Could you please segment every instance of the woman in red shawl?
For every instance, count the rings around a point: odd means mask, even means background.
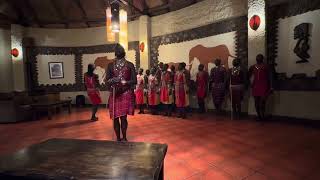
[[[263,54],[259,54],[256,58],[256,64],[251,66],[249,70],[249,79],[252,75],[253,76],[252,89],[252,95],[254,96],[255,102],[255,106],[259,121],[260,120],[264,120],[265,118],[265,110],[266,102],[267,98],[271,92],[271,72],[269,66],[265,63],[263,62],[264,58]]]
[[[166,64],[163,67],[163,69],[161,77],[160,92],[160,101],[163,105],[165,112],[165,116],[171,116],[172,111],[173,97],[173,80],[171,72],[168,70],[169,66],[170,65]]]
[[[94,64],[89,64],[87,73],[84,74],[84,82],[87,92],[89,98],[91,102],[93,107],[92,110],[92,115],[91,119],[92,121],[96,121],[99,119],[96,117],[96,113],[98,109],[98,107],[101,102],[100,93],[98,88],[99,86],[99,79],[97,74],[94,74],[95,67]]]
[[[144,101],[144,91],[145,83],[143,74],[143,70],[144,69],[140,68],[137,76],[137,83],[135,91],[136,103],[137,107],[138,105],[139,110],[140,110],[138,114],[144,114],[144,107],[143,107],[145,102]]]
[[[151,69],[151,73],[148,78],[148,104],[152,114],[154,115],[157,114],[157,110],[159,103],[159,93],[158,80],[156,76],[156,70],[157,69],[153,68]]]
[[[240,65],[240,60],[238,59],[234,59],[233,62],[233,67],[229,69],[229,77],[230,93],[232,108],[234,114],[238,117],[240,117],[241,113],[241,103],[243,99],[244,92],[246,83],[245,73],[242,69]]]
[[[199,110],[200,113],[204,113],[205,111],[205,99],[207,94],[208,82],[209,75],[207,71],[204,71],[204,65],[202,64],[201,63],[198,67],[199,72],[198,72],[196,77],[197,91],[197,96],[198,100]]]
[[[216,67],[212,68],[210,74],[210,83],[212,90],[212,94],[213,102],[217,111],[220,113],[221,111],[221,107],[225,97],[226,88],[227,88],[226,84],[227,78],[227,70],[222,66],[221,61],[220,59],[216,59],[215,62]]]
[[[115,133],[117,137],[117,141],[127,141],[127,137],[126,135],[128,124],[127,115],[134,115],[134,87],[137,83],[136,74],[135,68],[133,64],[125,59],[126,54],[124,49],[121,45],[117,44],[115,48],[115,54],[116,58],[115,61],[109,64],[106,71],[106,78],[107,86],[113,89],[110,94],[108,103],[109,105],[110,116],[114,122],[114,127]],[[123,137],[121,140],[120,135],[120,125],[119,118],[121,121],[121,130]],[[112,93],[115,92],[115,94]]]
[[[176,72],[174,80],[175,88],[175,103],[177,108],[178,114],[179,112],[178,117],[180,117],[184,119],[186,118],[186,109],[188,105],[187,98],[188,98],[187,93],[188,89],[187,88],[187,79],[186,75],[184,71],[184,67],[183,63],[179,63],[178,71]]]

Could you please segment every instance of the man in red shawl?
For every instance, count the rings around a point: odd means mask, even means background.
[[[265,108],[268,95],[271,93],[271,81],[272,79],[271,74],[272,76],[269,66],[265,63],[263,62],[264,58],[263,54],[259,54],[256,58],[256,64],[251,66],[249,69],[249,77],[250,79],[253,75],[252,90],[252,95],[254,96],[255,102],[255,106],[259,121],[260,120],[264,120],[265,118]]]
[[[148,79],[150,74],[150,70],[148,69],[147,69],[144,76],[144,86],[145,84],[144,89],[144,94],[146,101],[146,105],[149,110],[148,99],[148,92],[147,94],[148,90]]]
[[[144,91],[145,83],[143,74],[143,70],[144,69],[140,68],[137,76],[137,83],[135,91],[136,103],[137,107],[138,105],[139,110],[140,110],[138,114],[144,114]]]
[[[92,114],[91,119],[92,121],[96,121],[99,119],[96,117],[96,113],[98,109],[98,107],[101,102],[100,93],[98,88],[99,86],[99,79],[97,74],[94,74],[95,67],[94,64],[89,64],[88,66],[88,70],[84,75],[84,82],[87,92],[89,98],[91,102],[93,107],[92,110]]]
[[[114,130],[117,137],[117,141],[127,141],[127,137],[126,135],[128,124],[127,115],[134,115],[134,87],[137,81],[135,68],[133,64],[125,59],[126,54],[124,48],[118,43],[115,48],[115,61],[109,64],[106,70],[106,79],[107,85],[113,89],[109,97],[109,101],[108,101],[110,113],[110,117],[114,120]],[[123,137],[121,140],[120,135],[120,125],[119,118],[121,121],[121,129]]]
[[[180,117],[184,119],[186,118],[186,107],[188,106],[187,101],[188,96],[187,95],[188,88],[187,85],[187,78],[184,70],[184,66],[183,63],[179,63],[178,71],[176,72],[174,80],[175,88],[175,102],[177,109],[178,113],[178,117]]]
[[[169,66],[170,65],[166,64],[163,67],[163,71],[161,76],[160,93],[160,102],[163,104],[165,112],[165,116],[171,116],[172,111],[173,97],[173,80],[171,72],[168,70]]]
[[[157,110],[159,103],[159,85],[158,80],[156,76],[156,69],[154,68],[151,69],[151,74],[149,75],[148,82],[148,104],[152,114],[154,115],[157,114]]]
[[[215,62],[216,67],[212,68],[210,74],[210,86],[211,84],[213,102],[217,111],[220,113],[221,111],[221,107],[225,97],[226,88],[227,72],[225,68],[221,65],[221,61],[220,59],[216,59]]]
[[[246,83],[245,73],[241,67],[240,63],[240,59],[237,58],[233,60],[233,67],[229,69],[228,76],[229,76],[230,94],[232,107],[233,113],[235,116],[239,118],[241,114],[241,103],[243,99],[244,92]]]
[[[198,67],[199,72],[197,73],[196,77],[197,91],[197,95],[199,108],[199,112],[201,113],[205,113],[205,99],[207,94],[208,82],[209,76],[208,72],[204,70],[204,65],[202,64],[201,63]]]

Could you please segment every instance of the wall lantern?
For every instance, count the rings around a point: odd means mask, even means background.
[[[143,41],[141,44],[140,42],[139,48],[141,52],[144,52],[145,45]]]
[[[18,57],[19,56],[19,52],[17,48],[15,48],[11,50],[11,55],[15,57]]]
[[[249,22],[250,28],[254,30],[255,31],[259,28],[261,21],[260,17],[257,15],[255,15],[251,17]]]

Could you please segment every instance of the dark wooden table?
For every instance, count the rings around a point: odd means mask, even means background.
[[[154,180],[163,179],[163,172],[164,160],[167,150],[167,145],[163,144],[140,143],[132,142],[125,143],[109,141],[82,140],[68,139],[51,139],[42,143],[36,144],[9,155],[0,157],[0,179],[9,179],[13,176],[29,177],[36,176],[58,179],[72,179],[87,180],[91,179],[100,180],[110,179],[121,180]]]
[[[57,108],[61,108],[60,109],[64,106],[66,106],[68,108],[68,112],[71,113],[71,100],[59,100],[55,101],[41,101],[31,104],[31,107],[36,111],[34,112],[41,111],[47,111],[48,115],[48,119],[52,119],[52,115],[56,113]]]

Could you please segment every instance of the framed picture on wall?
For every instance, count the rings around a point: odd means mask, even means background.
[[[49,73],[50,79],[57,79],[64,78],[63,63],[64,62],[50,62],[48,63],[49,67]]]

